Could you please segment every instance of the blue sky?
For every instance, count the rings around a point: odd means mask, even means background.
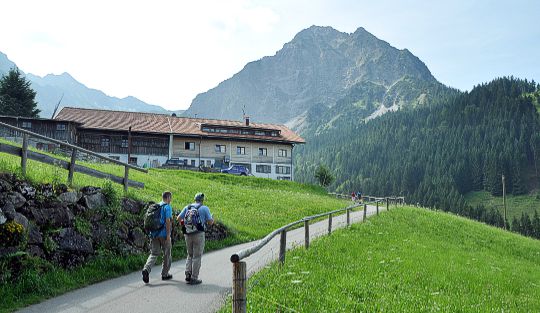
[[[196,95],[209,89],[238,72],[246,63],[275,53],[299,31],[312,25],[331,26],[341,31],[353,32],[360,26],[399,49],[406,48],[425,62],[435,77],[445,84],[467,91],[475,85],[500,76],[509,75],[540,81],[540,1],[424,1],[280,0],[268,1],[246,0],[226,0],[186,1],[164,0],[149,1],[137,0],[96,1],[84,2],[65,0],[8,0],[2,2],[2,11],[16,14],[3,14],[0,20],[0,49],[24,71],[40,75],[67,72],[89,87],[100,89],[111,95],[121,97],[131,95],[153,104],[161,105],[169,109],[186,109]]]

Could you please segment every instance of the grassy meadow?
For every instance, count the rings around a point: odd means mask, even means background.
[[[248,286],[248,312],[470,312],[540,312],[540,241],[528,238],[449,214],[422,209],[405,207],[370,218],[366,223],[354,225],[348,229],[343,229],[313,242],[309,250],[299,248],[289,252],[284,267],[275,264],[249,278]],[[229,303],[221,312],[230,312]]]
[[[536,209],[540,215],[540,194],[535,193],[533,194],[520,195],[516,196],[512,195],[507,195],[507,216],[509,221],[512,221],[513,217],[520,218],[523,213],[529,214],[532,217]],[[480,191],[478,192],[471,192],[466,195],[465,198],[468,203],[473,206],[479,205],[483,205],[488,208],[494,208],[504,214],[503,202],[503,198],[494,196],[485,191]]]

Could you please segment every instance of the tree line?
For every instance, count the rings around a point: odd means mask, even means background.
[[[307,144],[298,148],[296,156],[296,178],[304,182],[314,182],[313,173],[320,164],[324,164],[330,168],[336,178],[329,188],[338,192],[347,193],[351,190],[362,190],[364,194],[389,195],[404,195],[408,202],[452,212],[498,226],[504,226],[504,219],[498,211],[479,206],[474,208],[466,203],[464,196],[468,192],[485,190],[496,196],[502,195],[502,183],[501,176],[505,174],[507,194],[522,195],[538,187],[540,166],[540,121],[537,109],[540,86],[533,81],[522,80],[511,77],[505,77],[477,86],[473,90],[455,95],[443,94],[432,104],[390,112],[369,122],[359,121],[341,123],[338,127],[325,127],[324,131],[310,130],[306,135]],[[528,226],[511,227],[519,232]],[[517,224],[529,225],[526,221]]]

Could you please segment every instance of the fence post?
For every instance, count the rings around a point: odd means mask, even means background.
[[[389,199],[390,198],[386,197],[386,210],[389,211]]]
[[[379,215],[379,202],[377,199],[376,204],[376,214]]]
[[[332,228],[332,214],[329,214],[328,227],[328,234],[331,234]]]
[[[350,225],[350,210],[352,209],[347,209],[346,213],[348,214],[346,216],[347,220],[347,227],[351,226]]]
[[[234,262],[233,265],[233,282],[232,305],[232,313],[245,313],[247,310],[247,295],[246,282],[247,278],[246,267],[246,262]]]
[[[364,204],[363,220],[363,222],[365,222],[367,215],[367,204]]]
[[[310,242],[309,229],[309,220],[305,220],[304,222],[305,234],[305,248],[308,249],[309,247]]]
[[[69,165],[68,181],[68,185],[71,186],[73,185],[73,178],[75,169],[75,165],[77,153],[77,151],[76,149],[72,149],[71,159]]]
[[[280,243],[280,248],[279,259],[280,265],[284,265],[285,260],[286,248],[286,236],[287,232],[288,231],[284,230],[281,232]]]
[[[129,169],[126,165],[125,167],[125,171],[124,178],[123,184],[124,182],[124,192],[126,192],[127,194],[129,184],[128,180],[129,174]]]
[[[27,162],[28,141],[28,134],[23,134],[23,140],[21,152],[21,171],[23,176],[26,176]]]

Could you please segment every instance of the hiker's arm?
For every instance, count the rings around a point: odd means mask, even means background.
[[[166,221],[166,228],[167,240],[170,241],[171,239],[171,218],[167,218]]]
[[[207,224],[210,226],[214,224],[214,220],[213,219],[209,219],[208,221],[207,219]]]

